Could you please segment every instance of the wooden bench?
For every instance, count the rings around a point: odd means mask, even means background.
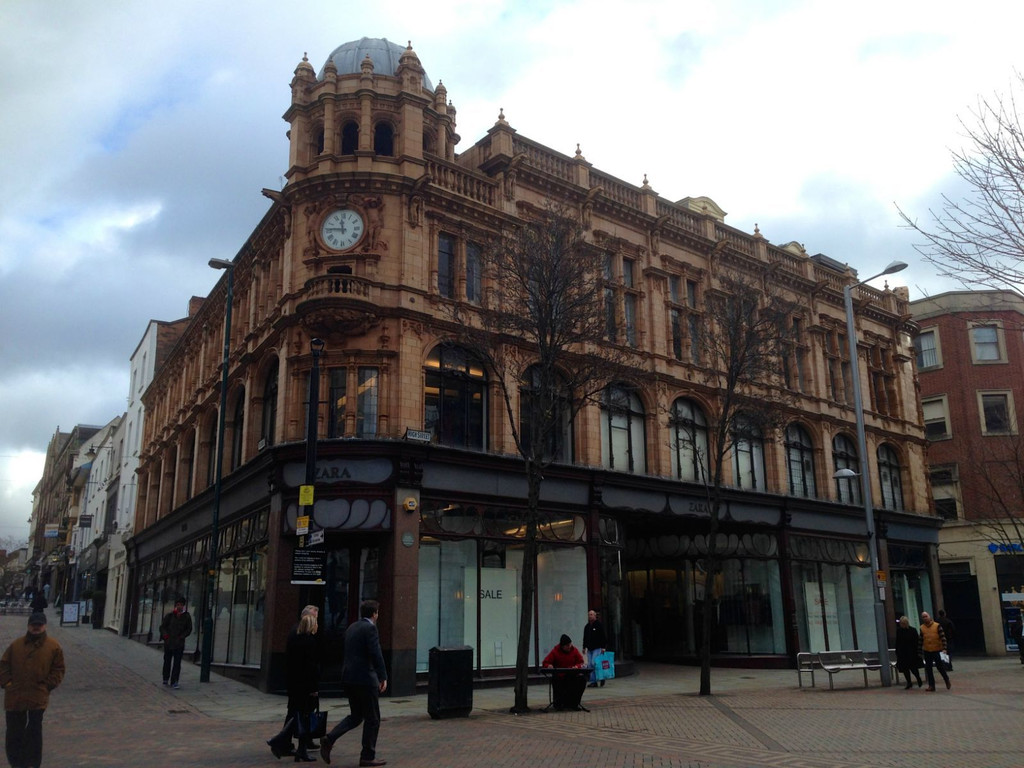
[[[882,662],[878,652],[864,652],[857,650],[841,650],[812,653],[804,652],[797,655],[798,686],[803,687],[803,674],[811,674],[811,686],[815,688],[815,670],[821,670],[827,673],[829,677],[830,689],[834,689],[833,675],[843,671],[862,671],[865,687],[868,687],[867,671],[879,671],[881,679]],[[887,656],[891,669],[895,671],[895,649],[888,649]]]

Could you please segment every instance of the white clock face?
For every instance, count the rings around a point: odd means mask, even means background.
[[[350,209],[339,209],[330,213],[323,222],[321,229],[321,235],[324,242],[327,246],[335,250],[345,250],[356,244],[361,238],[364,232],[364,223],[361,216],[355,211]]]

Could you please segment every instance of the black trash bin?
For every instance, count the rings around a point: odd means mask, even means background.
[[[469,716],[473,706],[473,688],[472,679],[473,649],[469,646],[455,646],[453,647],[434,647],[429,650],[428,714],[434,719]]]

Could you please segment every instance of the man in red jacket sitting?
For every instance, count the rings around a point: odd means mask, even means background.
[[[555,710],[566,709],[579,709],[580,701],[587,682],[587,675],[580,673],[563,673],[554,673],[552,681],[553,706]],[[579,650],[573,646],[571,639],[568,635],[562,634],[558,645],[549,652],[542,662],[542,666],[549,668],[562,669],[578,669],[584,667],[585,661]]]

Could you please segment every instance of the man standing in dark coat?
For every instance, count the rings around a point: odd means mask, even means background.
[[[179,688],[179,679],[186,638],[193,632],[192,618],[185,608],[185,597],[178,597],[175,601],[174,609],[163,618],[160,627],[160,634],[163,641],[164,653],[162,676],[164,686],[169,685],[175,689]]]
[[[606,635],[602,624],[598,618],[596,611],[592,609],[588,611],[588,621],[583,631],[582,645],[587,657],[587,665],[593,668],[590,674],[590,687],[596,687],[596,673],[595,658],[604,652],[606,645]],[[604,686],[605,682],[602,678],[599,685]]]
[[[380,723],[379,694],[386,692],[388,682],[376,623],[379,615],[379,603],[374,600],[365,600],[360,606],[360,620],[349,625],[345,635],[345,654],[342,672],[342,679],[350,705],[350,714],[340,722],[321,741],[321,756],[326,763],[330,764],[330,752],[336,740],[362,723],[362,746],[359,765],[364,767],[383,766],[387,761],[376,759],[376,744]]]
[[[47,619],[44,613],[38,612],[31,615],[28,622],[27,634],[14,640],[0,659],[0,685],[4,690],[4,702],[6,713],[6,755],[11,766],[40,768],[42,754],[42,719],[49,700],[50,692],[60,684],[65,674],[65,664],[62,648],[57,641],[46,634]]]

